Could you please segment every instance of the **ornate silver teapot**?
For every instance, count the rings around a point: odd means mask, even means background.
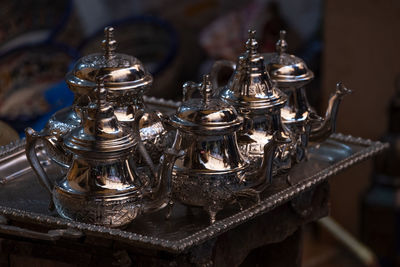
[[[272,160],[276,146],[274,141],[270,142],[265,146],[264,159],[261,169],[252,169],[247,159],[242,154],[237,143],[237,133],[242,126],[243,119],[231,105],[217,98],[211,98],[212,90],[209,76],[205,75],[201,85],[190,83],[184,85],[184,101],[175,114],[171,117],[169,122],[177,131],[173,147],[174,151],[182,151],[183,156],[176,159],[173,166],[172,183],[172,199],[190,206],[200,206],[209,214],[211,223],[215,222],[216,214],[227,204],[235,201],[240,197],[249,197],[259,200],[259,194],[269,183],[272,176],[271,172]],[[193,98],[187,95],[188,88],[200,88],[203,99]]]
[[[58,130],[45,134],[36,132],[30,128],[26,129],[27,142],[26,147],[27,158],[35,171],[41,184],[48,190],[57,211],[62,217],[87,223],[116,227],[124,225],[128,223],[140,214],[157,210],[165,206],[169,202],[170,184],[170,173],[177,154],[168,150],[164,156],[164,160],[157,177],[147,175],[136,167],[132,152],[138,140],[139,133],[134,134],[132,128],[118,122],[113,108],[106,99],[107,91],[104,87],[103,81],[100,81],[96,91],[96,101],[91,103],[86,107],[81,107],[81,125],[62,136]],[[38,141],[45,143],[60,155],[65,155],[70,158],[70,166],[66,175],[60,179],[50,179],[37,158],[35,147]],[[139,125],[140,117],[136,117],[134,121],[135,125]]]
[[[254,164],[260,166],[263,157],[265,145],[269,143],[273,138],[274,134],[279,141],[279,145],[277,149],[274,162],[274,166],[277,171],[286,170],[291,167],[291,160],[295,144],[290,131],[281,121],[281,110],[287,100],[287,96],[277,88],[270,78],[264,66],[264,61],[261,55],[257,52],[258,44],[255,38],[255,31],[249,31],[249,38],[246,44],[246,52],[238,58],[237,64],[228,61],[222,62],[216,62],[212,71],[213,75],[217,76],[219,67],[224,64],[228,63],[228,66],[236,68],[227,85],[221,88],[219,94],[222,99],[235,107],[245,120],[243,129],[238,133],[238,142],[242,153],[251,159]]]
[[[139,110],[145,110],[139,125],[141,137],[153,161],[158,161],[163,152],[166,140],[164,138],[167,132],[164,128],[161,119],[162,114],[155,111],[150,111],[145,108],[143,101],[143,94],[149,89],[152,84],[153,78],[138,59],[132,56],[115,52],[117,44],[113,37],[114,27],[106,27],[104,31],[105,33],[105,38],[102,43],[104,53],[99,53],[91,54],[80,59],[66,76],[66,81],[70,89],[75,95],[73,106],[59,111],[54,114],[49,121],[43,131],[50,133],[54,130],[60,131],[60,134],[65,134],[71,130],[79,126],[80,120],[79,109],[88,102],[84,98],[94,99],[94,93],[96,86],[96,77],[103,77],[105,85],[108,89],[107,99],[114,108],[114,112],[118,120],[124,124],[129,125],[134,121],[135,113]],[[53,159],[62,164],[69,166],[65,158],[56,157],[51,149],[52,148],[48,148]],[[141,155],[136,151],[135,161],[140,165],[143,165]]]
[[[326,111],[325,118],[321,118],[309,104],[305,90],[305,85],[309,83],[314,77],[313,73],[307,66],[303,60],[295,56],[286,53],[288,45],[285,39],[286,31],[280,31],[280,39],[276,45],[276,53],[263,54],[265,61],[266,67],[272,79],[277,82],[277,86],[288,95],[289,100],[281,112],[283,123],[289,127],[295,135],[298,142],[298,160],[303,160],[308,141],[321,142],[327,138],[335,131],[337,112],[342,98],[351,92],[340,83],[337,84],[336,91],[334,95],[330,97],[329,104]]]

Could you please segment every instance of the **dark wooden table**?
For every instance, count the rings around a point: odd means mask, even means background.
[[[217,237],[181,253],[177,254],[149,249],[143,249],[121,242],[98,238],[86,237],[71,241],[63,239],[55,241],[47,241],[23,238],[5,234],[1,234],[0,245],[0,266],[137,266],[258,266],[300,266],[301,256],[302,226],[307,223],[327,215],[329,211],[329,182],[324,182],[287,203],[269,212],[257,217],[222,234]],[[27,224],[21,225],[26,229],[30,228],[36,231],[40,231],[37,226]]]

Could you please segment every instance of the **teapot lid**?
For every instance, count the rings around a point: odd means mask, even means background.
[[[102,42],[104,53],[96,53],[85,56],[78,60],[74,67],[66,76],[66,81],[71,90],[82,95],[88,94],[96,85],[96,77],[104,76],[104,85],[111,91],[120,91],[122,92],[134,90],[141,90],[143,91],[152,84],[153,78],[138,59],[132,56],[115,52],[117,44],[116,40],[114,38],[114,27],[106,27],[104,30],[105,38]]]
[[[99,78],[97,83],[97,87],[95,90],[96,96],[96,100],[92,102],[86,107],[81,108],[83,116],[81,126],[74,129],[64,138],[64,144],[68,149],[77,154],[80,154],[85,157],[99,159],[106,159],[121,155],[121,153],[125,153],[130,152],[132,148],[136,143],[132,132],[129,127],[120,124],[115,116],[113,107],[106,101],[107,91],[105,87],[103,79]]]
[[[175,114],[171,118],[171,122],[174,127],[191,132],[202,133],[206,135],[211,135],[217,132],[221,133],[221,131],[226,132],[235,131],[241,124],[243,120],[238,114],[235,108],[227,103],[217,98],[212,98],[212,87],[209,75],[204,75],[202,83],[198,85],[202,95],[202,99],[195,98],[184,101]]]
[[[242,107],[250,110],[270,108],[274,107],[279,108],[287,101],[287,96],[274,85],[268,73],[265,69],[263,57],[257,52],[258,47],[258,43],[255,37],[255,30],[249,30],[249,38],[246,43],[246,52],[238,58],[238,62],[237,67],[226,87],[222,92],[221,97],[236,106]]]
[[[265,60],[266,66],[271,78],[277,82],[279,86],[293,86],[296,82],[300,86],[310,81],[314,78],[314,74],[308,67],[304,61],[300,58],[286,53],[288,45],[286,39],[286,31],[282,30],[280,32],[280,38],[276,44],[276,53],[263,54]]]

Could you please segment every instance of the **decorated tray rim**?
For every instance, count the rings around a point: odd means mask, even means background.
[[[175,253],[181,252],[217,236],[255,217],[265,213],[289,201],[299,194],[316,185],[322,182],[328,178],[349,167],[378,153],[388,147],[387,143],[340,134],[332,134],[330,138],[343,143],[365,146],[364,148],[305,179],[294,185],[292,185],[285,189],[264,199],[259,203],[224,219],[218,220],[214,223],[195,233],[179,240],[170,240],[153,237],[125,231],[122,229],[116,229],[72,221],[58,217],[31,212],[3,206],[0,205],[0,214],[10,219],[28,221],[34,223],[44,224],[53,227],[73,228],[82,231],[87,235],[98,236],[132,244],[137,246],[163,250]],[[22,139],[3,147],[0,147],[0,162],[4,158],[23,147],[25,140]]]

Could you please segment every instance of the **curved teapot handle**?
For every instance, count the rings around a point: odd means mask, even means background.
[[[183,95],[182,100],[184,102],[191,99],[194,92],[199,89],[200,85],[192,81],[187,81],[189,82],[185,82],[182,87],[183,91],[182,92]]]
[[[49,135],[34,131],[33,129],[29,127],[25,129],[26,139],[26,144],[25,148],[26,156],[29,162],[37,176],[38,180],[43,187],[49,192],[50,196],[50,204],[49,209],[54,211],[54,204],[52,198],[52,192],[54,185],[50,178],[48,176],[46,172],[40,162],[37,155],[36,148],[38,141],[43,141],[45,142],[61,153],[65,153],[58,141],[59,137],[59,133],[55,131],[53,135]]]
[[[215,88],[219,88],[221,87],[218,82],[218,78],[220,74],[221,69],[224,68],[231,68],[233,73],[236,67],[236,63],[232,61],[228,60],[218,60],[216,61],[215,61],[211,68],[210,74],[211,78],[212,87]],[[218,90],[217,89],[214,95],[219,94]]]
[[[144,115],[145,114],[144,110],[141,110],[141,109],[136,111],[134,118],[132,127],[134,136],[135,140],[136,139],[139,150],[139,152],[150,169],[153,181],[150,183],[153,185],[155,181],[157,176],[157,172],[153,162],[148,152],[145,147],[140,135],[140,133],[139,124],[141,119]]]

